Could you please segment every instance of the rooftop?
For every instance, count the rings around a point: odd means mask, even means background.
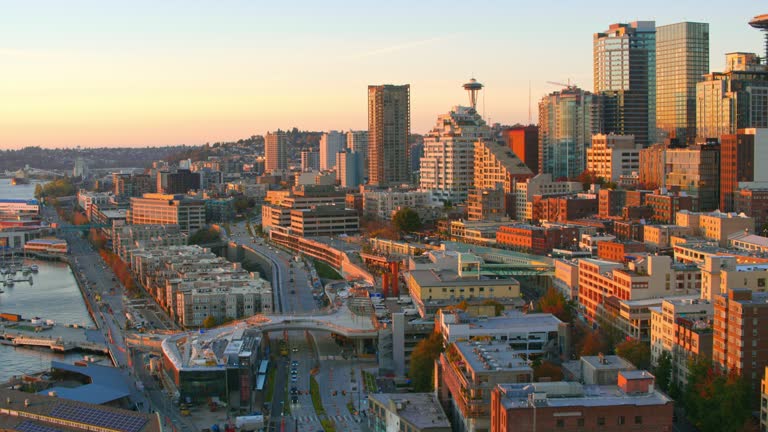
[[[450,428],[451,426],[439,402],[434,394],[430,393],[371,393],[369,398],[390,409],[394,408],[394,410],[398,416],[418,429],[435,428]]]
[[[0,199],[0,204],[20,204],[35,205],[39,205],[39,202],[35,199]]]
[[[120,369],[103,365],[89,364],[83,367],[55,361],[51,361],[51,368],[84,375],[89,378],[90,383],[75,388],[57,386],[38,393],[46,396],[51,391],[56,392],[57,397],[87,403],[102,405],[130,395],[130,391],[125,377]]]
[[[530,408],[529,395],[536,393],[544,396],[540,400],[538,397],[535,406],[565,407],[594,406],[649,405],[663,405],[673,402],[671,398],[657,391],[647,393],[631,394],[624,393],[617,385],[586,385],[576,382],[549,382],[547,383],[510,384],[500,384],[498,388],[502,394],[502,403],[506,409],[523,408]]]
[[[531,368],[521,356],[522,351],[514,350],[505,342],[472,342],[464,341],[454,343],[455,347],[459,350],[466,361],[468,367],[475,371],[475,373],[482,372],[490,373],[495,372],[507,372],[512,371],[531,372]]]
[[[35,431],[78,431],[109,430],[131,432],[157,432],[161,431],[158,415],[141,413],[98,405],[5,389],[0,389],[0,429],[4,430]]]

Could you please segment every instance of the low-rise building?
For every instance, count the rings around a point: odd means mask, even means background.
[[[451,432],[451,425],[436,396],[432,393],[370,393],[368,397],[369,406],[367,419],[369,428],[373,432],[405,431],[412,432]]]
[[[644,243],[633,241],[623,241],[613,240],[598,242],[598,258],[605,260],[619,262],[626,262],[628,254],[629,255],[641,254],[647,251]]]
[[[643,239],[644,243],[654,250],[667,249],[671,247],[671,239],[674,237],[684,236],[692,233],[690,228],[677,225],[644,225],[643,230]]]
[[[469,221],[496,221],[505,219],[509,217],[507,210],[507,202],[510,195],[506,194],[502,188],[495,189],[473,189],[468,192],[467,204],[468,218]]]
[[[294,187],[291,191],[270,191],[267,193],[266,202],[262,207],[262,226],[264,230],[268,232],[277,227],[290,227],[291,223],[291,211],[309,209],[320,206],[335,205],[342,207],[345,205],[346,193],[336,191],[333,186],[323,185],[303,185]]]
[[[626,176],[638,171],[639,167],[639,154],[641,146],[635,144],[634,135],[596,134],[592,136],[592,146],[586,150],[587,155],[586,162],[586,169],[595,176],[602,178],[607,181],[617,182],[622,175]]]
[[[498,383],[526,383],[532,381],[533,371],[526,361],[521,358],[520,353],[513,349],[505,342],[467,342],[454,342],[439,356],[436,366],[437,395],[451,417],[452,431],[475,432],[491,430],[491,393]]]
[[[146,194],[140,198],[131,198],[131,205],[127,215],[127,224],[150,225],[162,224],[179,225],[181,232],[192,233],[202,228],[205,224],[205,205],[203,200],[188,198],[182,195],[150,194]]]
[[[678,225],[686,226],[694,231],[700,232],[703,237],[717,242],[720,247],[728,247],[728,240],[731,235],[747,233],[753,233],[755,228],[753,219],[743,214],[729,213],[725,213],[718,211],[707,213],[679,212],[680,216],[677,221]]]
[[[520,298],[520,283],[512,278],[494,278],[483,275],[479,270],[483,260],[477,256],[472,254],[460,253],[458,257],[458,268],[429,269],[414,269],[409,271],[406,276],[406,283],[412,298],[422,317],[432,317],[440,308],[457,304],[464,300],[470,301],[499,300],[514,300]]]
[[[84,190],[78,190],[77,197],[78,205],[85,213],[86,217],[90,220],[92,219],[92,207],[100,205],[108,204],[114,197],[111,192],[96,192]]]
[[[304,237],[329,236],[344,234],[354,234],[359,232],[359,217],[357,213],[354,209],[347,209],[342,206],[319,206],[309,209],[297,209],[291,210],[290,216],[291,220],[290,225],[290,231],[295,234]]]
[[[698,358],[712,358],[712,323],[714,311],[714,305],[709,301],[693,298],[671,298],[663,301],[660,307],[651,307],[651,363],[656,366],[663,353],[668,354],[672,363],[671,380],[683,386],[687,383],[688,369],[689,362]]]
[[[554,249],[574,247],[577,241],[579,232],[575,227],[560,226],[544,227],[525,224],[517,224],[513,225],[506,225],[500,226],[496,234],[496,243],[500,246],[523,252],[544,255]]]
[[[645,195],[645,202],[652,210],[652,215],[651,220],[656,223],[663,224],[672,224],[676,223],[676,213],[681,210],[693,210],[693,202],[691,197],[684,194],[660,193],[661,192]]]
[[[739,184],[739,188],[734,195],[734,211],[739,214],[743,213],[753,218],[757,232],[763,233],[768,221],[768,182],[745,182]]]
[[[533,313],[525,314],[515,311],[511,311],[497,317],[473,317],[465,312],[458,310],[449,311],[441,310],[436,315],[436,322],[446,344],[461,341],[466,341],[478,339],[506,342],[511,348],[531,358],[568,356],[568,334],[567,325],[550,313]]]
[[[422,208],[433,208],[429,191],[416,191],[412,190],[408,191],[396,190],[373,190],[365,189],[361,191],[363,198],[363,212],[366,216],[383,220],[390,220],[395,212],[402,208],[410,208],[418,211]]]
[[[508,384],[500,384],[493,391],[491,406],[491,431],[504,432],[536,430],[559,431],[582,431],[586,430],[617,431],[637,430],[672,431],[674,403],[672,399],[654,389],[655,377],[646,371],[620,371],[616,385],[587,385],[576,382],[551,382]]]
[[[555,274],[553,280],[553,287],[559,291],[565,298],[571,301],[578,302],[578,291],[579,293],[578,277],[579,271],[578,260],[574,259],[573,260],[563,258],[554,260],[555,270]]]
[[[764,253],[768,253],[768,237],[761,236],[744,232],[738,233],[729,236],[728,241],[728,247],[742,251]]]
[[[518,182],[516,185],[515,197],[516,201],[516,210],[515,215],[518,220],[530,222],[534,219],[534,197],[539,196],[544,197],[575,194],[582,191],[584,186],[579,182],[563,182],[553,181],[552,174],[539,174],[523,182]]]

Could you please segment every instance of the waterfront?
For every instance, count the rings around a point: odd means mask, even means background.
[[[5,292],[0,295],[0,312],[15,313],[25,318],[41,317],[63,324],[82,324],[88,326],[94,326],[74,277],[68,265],[60,262],[34,261],[39,267],[39,273],[33,275],[33,284],[19,282],[13,287],[2,288]],[[57,354],[41,349],[16,348],[0,344],[0,381],[4,381],[14,375],[36,372],[50,367],[50,360],[71,361],[82,359],[83,353]],[[0,198],[29,199],[33,197],[35,184],[12,186],[9,179],[0,179]],[[29,261],[24,264],[29,265],[33,261]]]

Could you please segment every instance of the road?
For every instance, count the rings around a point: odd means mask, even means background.
[[[153,385],[153,380],[142,373],[145,369],[143,360],[136,362],[124,340],[126,324],[125,309],[125,289],[116,279],[114,274],[87,240],[83,238],[79,231],[63,231],[61,236],[67,240],[70,248],[69,257],[72,261],[71,267],[75,276],[81,284],[85,293],[84,298],[92,310],[96,324],[103,333],[115,366],[121,369],[129,380],[135,382],[142,381],[146,392],[139,389],[137,385],[131,386],[131,400],[139,410],[146,411],[154,410],[160,413],[168,425],[174,425],[182,431],[198,430],[190,422],[184,419],[160,390],[147,388]],[[58,222],[63,228],[72,226],[60,219],[54,209],[44,206],[42,215]],[[97,294],[102,300],[97,302]]]
[[[314,409],[309,391],[310,374],[314,370],[327,418],[335,423],[337,430],[352,431],[366,431],[364,422],[358,423],[359,418],[348,411],[347,402],[353,401],[357,410],[358,400],[367,398],[355,392],[360,390],[359,379],[352,380],[353,365],[351,361],[342,359],[342,351],[328,332],[304,332],[296,331],[272,336],[273,343],[287,335],[291,351],[287,360],[279,359],[271,411],[272,423],[278,431],[309,431],[322,430],[320,419]],[[275,312],[300,314],[316,312],[322,307],[322,301],[313,294],[311,282],[316,276],[310,262],[295,262],[292,255],[266,243],[264,239],[250,237],[244,221],[231,226],[229,240],[253,248],[271,261],[277,270],[273,284],[276,304]],[[292,403],[292,398],[284,394],[295,386],[298,392],[297,404]],[[291,364],[294,360],[298,362],[296,382],[291,381]],[[322,359],[330,356],[339,359],[329,363]],[[284,403],[289,403],[290,415],[286,415],[288,410],[284,409]],[[321,347],[319,352],[316,347]]]

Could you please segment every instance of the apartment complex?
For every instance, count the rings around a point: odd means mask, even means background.
[[[506,247],[517,251],[539,255],[545,255],[554,249],[574,247],[577,242],[579,234],[578,228],[574,227],[558,226],[544,227],[525,224],[510,225],[500,226],[496,234],[496,243],[500,246]]]
[[[268,202],[262,205],[262,225],[264,230],[268,231],[275,227],[289,227],[291,224],[291,212],[294,210],[303,210],[330,205],[344,208],[346,197],[342,192],[337,192],[333,186],[309,185],[304,186],[296,186],[289,192],[268,196]]]
[[[147,193],[152,193],[157,192],[157,186],[156,179],[153,179],[150,175],[146,174],[112,173],[113,187],[113,194],[120,199],[125,199],[133,197],[140,197]]]
[[[573,194],[582,191],[583,188],[581,182],[557,181],[553,181],[552,174],[540,174],[523,182],[516,183],[516,192],[515,196],[516,204],[516,219],[523,221],[532,221],[534,214],[534,196],[541,196],[543,197]]]
[[[336,166],[336,160],[337,154],[345,148],[346,137],[343,133],[336,131],[332,131],[322,134],[319,145],[319,165],[320,170],[333,170]]]
[[[200,173],[191,171],[187,169],[178,169],[173,171],[161,171],[157,173],[157,185],[156,189],[159,194],[165,194],[169,195],[180,194],[185,194],[190,191],[195,191],[201,189],[201,177]]]
[[[714,303],[713,350],[712,361],[725,371],[733,372],[743,377],[751,386],[753,391],[759,395],[759,380],[768,361],[768,302],[768,292],[754,292],[745,288],[732,288],[725,293],[715,296]]]
[[[370,414],[367,419],[371,432],[403,431],[412,432],[451,432],[451,426],[445,413],[435,395],[431,393],[370,393],[368,397],[369,406],[368,410]]]
[[[720,181],[720,210],[725,212],[735,210],[735,199],[741,183],[748,182],[768,182],[768,129],[740,129],[735,134],[722,135],[721,150]],[[768,86],[765,91],[768,93]]]
[[[144,225],[178,225],[183,233],[192,233],[202,228],[205,224],[205,202],[201,200],[188,198],[183,195],[149,194],[144,194],[142,198],[134,197],[130,199],[130,208],[126,216],[127,224]]]
[[[330,236],[334,236],[344,234],[355,234],[359,232],[359,217],[357,213],[354,209],[346,209],[344,205],[337,206],[320,206],[312,208],[296,209],[290,210],[290,232],[303,237]]]
[[[369,165],[368,170],[369,184],[379,186],[395,186],[410,182],[410,174],[408,166],[409,156],[410,116],[410,85],[374,85],[368,86],[368,151]]]
[[[446,203],[463,203],[467,198],[467,193],[472,186],[475,176],[474,151],[474,143],[479,140],[491,138],[491,130],[474,108],[459,106],[454,106],[448,113],[438,116],[435,126],[424,136],[424,152],[420,164],[420,189],[431,192],[433,202]]]
[[[265,154],[264,173],[270,173],[288,169],[287,145],[287,138],[284,131],[279,130],[275,132],[268,132],[264,138],[264,150]]]
[[[538,174],[539,166],[538,142],[539,128],[537,125],[531,125],[525,126],[521,125],[518,125],[502,130],[502,137],[505,143],[512,151],[531,171],[533,175]]]

